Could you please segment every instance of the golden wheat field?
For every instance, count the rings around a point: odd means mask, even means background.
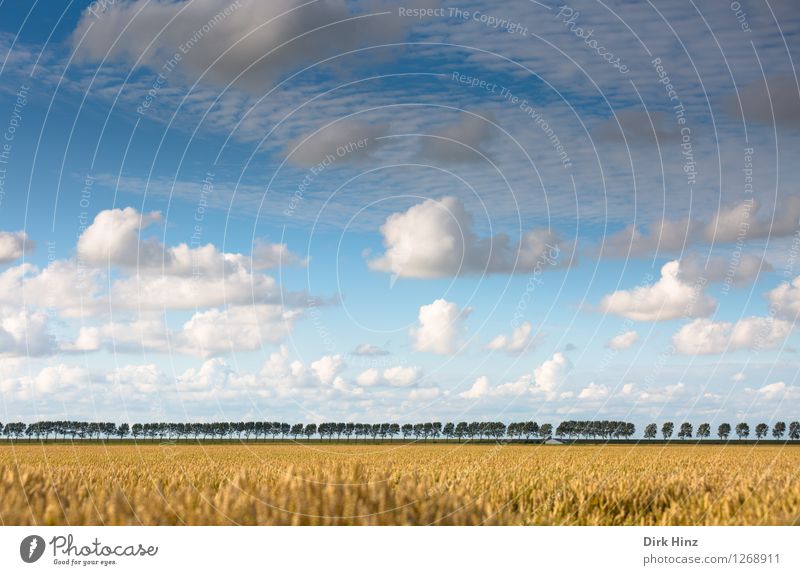
[[[6,525],[34,524],[53,525],[182,525],[239,524],[248,525],[479,525],[629,525],[800,524],[800,449],[790,447],[712,446],[330,445],[274,445],[143,446],[139,445],[17,445],[0,447],[0,521]]]

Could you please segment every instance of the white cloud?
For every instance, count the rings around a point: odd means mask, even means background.
[[[739,382],[743,381],[747,378],[743,372],[737,372],[731,376],[731,380],[738,383]]]
[[[635,394],[637,402],[642,403],[659,405],[667,403],[683,396],[686,391],[686,387],[684,383],[680,382],[676,384],[671,384],[661,387],[650,388],[639,392]]]
[[[211,243],[192,248],[185,243],[167,247],[155,238],[143,238],[142,234],[150,226],[163,220],[159,211],[142,214],[132,207],[100,211],[78,239],[77,252],[80,262],[99,267],[112,266],[135,271],[141,276],[188,278],[198,281],[236,276],[243,273],[249,273],[250,263],[256,269],[264,269],[277,266],[304,263],[302,259],[288,250],[286,244],[269,244],[259,240],[254,243],[252,257],[248,258],[242,254],[221,252]]]
[[[3,306],[0,309],[0,356],[5,357],[21,356],[19,357],[46,355],[55,351],[56,345],[55,339],[49,330],[47,313],[40,311],[33,311]]]
[[[747,317],[733,323],[724,321],[716,322],[706,318],[699,318],[681,328],[673,337],[673,344],[679,353],[687,355],[699,355],[714,354],[747,349],[753,350],[774,348],[782,344],[791,332],[793,325],[787,321],[765,317]]]
[[[356,380],[357,384],[362,386],[369,387],[379,384],[382,380],[381,374],[379,370],[375,368],[369,368],[358,375]]]
[[[513,381],[501,384],[491,388],[488,377],[484,376],[477,378],[472,387],[468,390],[459,394],[459,397],[467,399],[477,399],[483,397],[517,396],[527,394],[543,396],[548,400],[553,400],[559,397],[558,390],[564,382],[572,366],[569,361],[563,353],[557,352],[551,358],[546,360],[534,369],[533,374],[525,374]]]
[[[24,305],[39,309],[46,308],[57,310],[66,317],[80,317],[94,314],[108,307],[100,291],[103,275],[98,271],[80,267],[71,261],[55,260],[43,269],[27,263],[12,267],[0,273],[0,302],[10,305],[22,306],[24,297]]]
[[[5,264],[20,258],[27,252],[32,251],[35,246],[34,242],[30,240],[25,231],[10,232],[0,231],[0,264]]]
[[[639,321],[657,321],[674,319],[682,317],[700,317],[708,315],[716,309],[716,300],[704,293],[702,284],[694,285],[681,281],[678,276],[679,261],[670,261],[661,268],[661,277],[655,284],[637,287],[632,290],[623,290],[607,295],[601,300],[600,309],[604,312],[622,316]]]
[[[795,320],[800,314],[800,276],[796,276],[791,282],[783,282],[775,288],[767,293],[766,297],[770,305],[780,316]]]
[[[488,377],[484,376],[480,376],[475,381],[470,389],[459,394],[460,397],[467,399],[476,399],[488,394],[490,391],[490,383]]]
[[[471,311],[470,307],[462,310],[454,303],[439,298],[432,303],[420,307],[418,319],[419,325],[409,331],[414,341],[414,346],[417,351],[434,353],[442,355],[452,355],[458,350],[464,330],[463,322]]]
[[[578,396],[579,399],[588,400],[599,400],[608,397],[610,392],[608,387],[604,385],[599,385],[591,381],[588,385],[581,390]]]
[[[145,396],[166,391],[171,380],[154,364],[142,364],[140,365],[128,365],[120,367],[106,374],[106,379],[110,382],[115,384],[124,391],[132,391],[140,393]]]
[[[606,347],[616,350],[628,349],[637,342],[639,337],[637,332],[635,330],[631,330],[624,333],[617,335],[607,342]]]
[[[418,382],[421,377],[422,373],[419,368],[410,366],[394,366],[385,369],[381,372],[375,368],[370,368],[362,372],[356,379],[357,384],[364,387],[370,387],[380,385],[386,385],[394,387],[408,387],[413,385]]]
[[[396,277],[431,278],[490,273],[528,273],[537,265],[543,269],[559,266],[560,252],[557,240],[554,235],[544,230],[536,230],[525,233],[517,245],[511,246],[507,235],[500,234],[487,238],[479,238],[472,229],[472,217],[466,212],[462,203],[456,197],[448,196],[437,201],[430,199],[414,206],[404,212],[392,214],[380,228],[385,248],[383,255],[368,262],[371,269],[393,273]]]
[[[333,383],[336,377],[345,367],[345,366],[342,356],[337,354],[332,356],[324,356],[317,360],[311,363],[311,369],[323,384],[329,384]]]
[[[60,363],[53,365],[45,366],[34,375],[29,374],[27,369],[23,368],[14,373],[4,373],[4,379],[0,381],[0,391],[6,401],[16,399],[27,402],[33,400],[41,401],[53,397],[57,397],[59,402],[79,400],[85,393],[90,383],[90,375],[85,368]]]
[[[294,323],[301,313],[297,310],[287,310],[278,305],[230,306],[223,310],[214,309],[194,314],[190,320],[184,324],[179,336],[179,346],[184,352],[202,355],[213,355],[230,351],[250,351],[260,349],[263,345],[281,342],[291,331]]]
[[[519,354],[533,349],[536,339],[533,334],[533,325],[526,321],[513,329],[510,336],[503,334],[497,336],[490,341],[486,346],[487,349],[498,351],[502,350],[510,354]]]
[[[540,393],[551,399],[554,397],[556,391],[565,380],[568,373],[571,368],[571,364],[563,353],[557,352],[548,360],[544,362],[534,370],[534,375],[532,391],[535,393]]]
[[[159,266],[163,261],[166,267],[170,267],[170,258],[160,243],[154,239],[140,241],[141,231],[150,225],[161,221],[161,215],[156,212],[141,214],[132,207],[105,210],[98,213],[91,224],[84,230],[78,239],[77,250],[79,260],[98,266],[116,266],[132,268],[143,268]]]
[[[421,372],[419,368],[408,366],[394,366],[384,370],[383,375],[384,378],[390,385],[398,387],[407,387],[417,382],[421,376]]]
[[[782,380],[771,384],[767,384],[755,390],[759,398],[768,401],[783,399],[796,399],[800,398],[800,388],[793,386],[787,386]]]
[[[231,352],[242,352],[258,350],[264,346],[280,342],[289,334],[301,312],[297,310],[288,310],[278,305],[232,306],[220,309],[211,309],[195,313],[177,330],[171,330],[165,325],[163,314],[152,312],[145,312],[128,321],[119,320],[99,326],[82,326],[75,341],[61,346],[62,351],[81,352],[97,351],[105,347],[116,352],[133,352],[180,353],[204,357],[209,357]]]

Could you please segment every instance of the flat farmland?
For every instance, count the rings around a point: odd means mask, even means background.
[[[331,525],[800,525],[800,448],[789,446],[686,445],[640,446],[467,445],[439,444],[366,445],[322,444],[185,445],[116,445],[24,444],[0,445],[0,521],[5,525]]]

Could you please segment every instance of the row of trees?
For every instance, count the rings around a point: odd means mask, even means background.
[[[593,439],[599,438],[606,439],[630,439],[635,433],[635,427],[633,423],[618,421],[573,421],[571,420],[560,423],[556,430],[556,435],[559,437]]]
[[[7,438],[16,440],[26,438],[46,441],[50,438],[90,439],[94,440],[131,437],[144,440],[213,439],[234,439],[245,440],[299,438],[327,440],[390,439],[397,437],[425,440],[441,438],[463,440],[484,439],[545,440],[553,436],[553,426],[548,423],[540,425],[533,421],[515,422],[507,425],[501,422],[470,422],[448,423],[434,422],[411,424],[384,423],[376,424],[352,423],[329,423],[313,424],[253,421],[245,422],[116,424],[111,422],[42,421],[29,424],[19,422],[0,425],[0,433]],[[635,424],[629,422],[608,420],[594,420],[578,421],[562,421],[555,430],[555,437],[611,440],[630,439],[636,432]],[[691,423],[683,422],[677,433],[677,438],[684,439],[696,437],[702,440],[711,436],[711,426],[707,423],[700,424],[695,431]],[[777,440],[786,436],[792,440],[800,439],[800,422],[794,421],[787,426],[783,421],[774,424],[770,434]],[[734,429],[738,439],[746,439],[751,435],[748,423],[738,423]],[[660,428],[663,439],[671,439],[675,431],[675,423],[666,421]],[[759,423],[754,430],[756,439],[767,438],[771,428],[765,423]],[[728,439],[732,431],[731,424],[723,423],[716,428],[719,439]],[[656,439],[659,430],[656,422],[645,426],[644,439]]]
[[[506,437],[513,439],[546,439],[552,436],[552,424],[539,425],[532,421],[507,424],[500,422],[470,422],[448,423],[434,422],[411,424],[384,423],[376,424],[352,423],[329,423],[313,424],[253,421],[247,422],[178,423],[115,424],[110,422],[52,421],[42,421],[29,424],[19,422],[0,425],[0,434],[10,439],[26,438],[46,441],[50,438],[73,439],[103,439],[132,437],[136,439],[226,439],[255,440],[269,437],[273,439],[290,437],[294,439],[317,437],[322,440],[361,439],[392,439],[397,437],[427,440],[442,437],[450,439],[500,439]]]
[[[780,421],[774,424],[771,430],[772,437],[779,440],[787,434],[787,423]],[[692,438],[695,431],[691,423],[683,422],[677,433],[677,437],[681,439]],[[735,434],[740,439],[746,439],[750,436],[751,430],[749,424],[740,421],[735,427]],[[758,423],[754,430],[756,439],[765,439],[770,433],[770,426],[765,423]],[[792,440],[800,439],[800,422],[794,421],[788,425],[788,438]],[[716,435],[721,439],[728,439],[732,432],[732,426],[728,423],[721,423],[717,429]],[[704,423],[699,425],[696,431],[696,437],[702,440],[711,436],[711,427],[709,423]],[[670,439],[675,431],[675,423],[666,421],[661,427],[661,434],[664,439]],[[652,423],[646,426],[644,433],[644,439],[655,439],[658,433],[658,427],[656,423]]]

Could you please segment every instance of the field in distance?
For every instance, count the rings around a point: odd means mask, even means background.
[[[149,445],[16,445],[0,448],[0,520],[4,525],[231,525],[482,525],[800,525],[800,450],[777,446],[681,446],[363,445],[211,445],[189,446]]]

